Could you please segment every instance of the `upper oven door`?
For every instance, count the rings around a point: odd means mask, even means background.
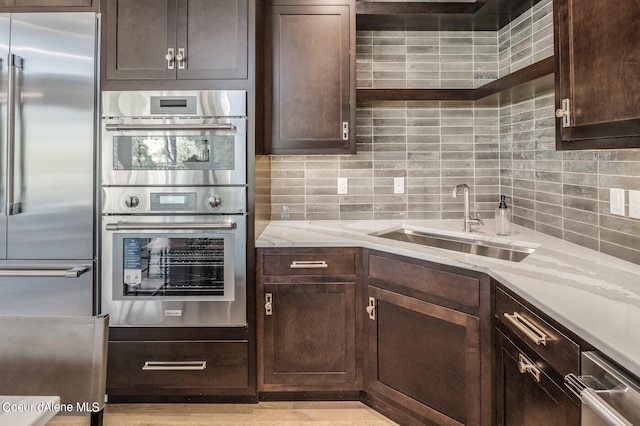
[[[207,185],[246,185],[246,118],[205,119],[186,118],[138,119],[105,118],[102,125],[102,185],[149,185],[156,186]]]

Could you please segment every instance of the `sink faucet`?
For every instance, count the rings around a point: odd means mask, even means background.
[[[470,201],[469,188],[467,184],[457,184],[453,189],[452,196],[456,199],[459,189],[463,189],[464,199],[464,232],[471,232],[471,225],[479,225],[482,223],[479,217],[475,218],[471,218],[470,213]]]

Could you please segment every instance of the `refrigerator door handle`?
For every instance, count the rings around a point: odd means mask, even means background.
[[[63,265],[59,267],[47,265],[46,266],[32,265],[21,265],[12,267],[0,268],[0,277],[36,277],[67,278],[77,278],[90,270],[90,266],[84,265],[74,265],[76,266]]]
[[[15,115],[16,87],[16,71],[23,68],[23,58],[13,54],[9,54],[8,59],[9,70],[7,100],[7,161],[6,177],[7,187],[7,198],[6,215],[13,215],[21,213],[21,202],[15,200],[16,149],[15,130],[15,125],[16,119]]]

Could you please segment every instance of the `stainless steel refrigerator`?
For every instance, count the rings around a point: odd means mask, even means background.
[[[94,230],[95,167],[97,83],[98,19],[96,13],[27,13],[23,14],[0,14],[0,302],[0,315],[90,315],[94,313],[95,257]]]

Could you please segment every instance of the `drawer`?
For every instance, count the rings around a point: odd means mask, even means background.
[[[496,317],[505,327],[516,335],[528,346],[547,362],[555,370],[563,376],[572,372],[580,371],[580,347],[542,318],[499,288],[496,291]]]
[[[498,402],[498,424],[513,424],[517,422],[524,422],[525,413],[537,413],[529,416],[529,420],[535,417],[537,424],[554,425],[580,425],[580,399],[567,388],[552,367],[526,345],[522,345],[518,340],[507,336],[501,331],[496,331],[496,357],[497,363],[495,373],[497,381],[496,395]]]
[[[330,251],[326,251],[321,249],[315,249],[311,251],[307,249],[299,249],[290,251],[274,251],[268,250],[262,251],[262,271],[264,276],[322,275],[356,275],[356,250],[351,250],[337,251],[334,249]]]
[[[217,389],[234,389],[249,387],[248,362],[248,341],[111,341],[109,345],[107,380],[107,391],[122,393],[127,390],[131,391],[147,389],[152,392],[157,390],[165,394],[167,389],[175,390],[179,394],[181,390],[185,393],[193,389],[199,389],[198,394],[206,394]]]
[[[368,277],[388,282],[431,295],[443,300],[470,307],[480,307],[480,287],[478,279],[431,268],[423,265],[405,262],[375,255],[370,255]]]

